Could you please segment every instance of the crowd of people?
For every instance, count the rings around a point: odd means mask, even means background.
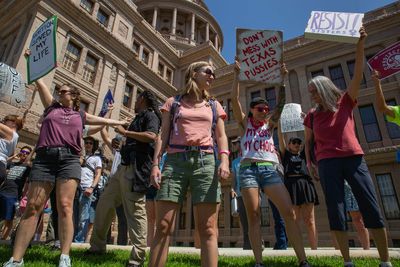
[[[201,250],[201,266],[214,267],[218,265],[218,213],[221,194],[221,182],[230,176],[229,156],[230,152],[224,124],[227,115],[220,103],[208,92],[216,76],[210,63],[201,61],[190,64],[186,72],[184,86],[177,95],[169,98],[159,110],[157,98],[149,91],[140,92],[135,104],[135,117],[131,122],[95,116],[80,110],[80,91],[69,84],[61,86],[56,100],[42,79],[36,80],[36,87],[45,110],[41,120],[39,137],[34,149],[25,145],[15,154],[19,131],[23,126],[23,120],[15,115],[7,115],[0,126],[0,220],[4,220],[1,238],[6,239],[13,230],[13,217],[18,208],[14,205],[26,194],[26,206],[18,224],[11,259],[3,265],[9,267],[24,265],[23,257],[34,235],[46,204],[50,198],[52,212],[51,224],[54,228],[53,240],[57,241],[61,252],[59,267],[71,266],[70,251],[72,242],[86,242],[91,231],[89,255],[105,253],[111,224],[117,213],[118,219],[118,244],[126,245],[128,232],[132,248],[127,266],[144,266],[146,246],[150,246],[149,267],[166,266],[171,236],[175,228],[177,215],[188,191],[190,191],[194,214],[197,243]],[[310,266],[306,256],[300,226],[304,221],[311,249],[318,249],[318,240],[314,210],[319,201],[314,182],[320,182],[324,193],[331,230],[343,257],[345,267],[354,266],[350,258],[346,227],[346,212],[352,217],[364,249],[369,249],[369,228],[380,256],[380,267],[390,267],[386,231],[372,180],[363,156],[363,151],[356,137],[353,110],[357,104],[364,61],[364,44],[367,34],[362,26],[357,44],[354,76],[347,90],[341,92],[328,77],[318,76],[309,81],[308,91],[315,106],[304,115],[305,140],[293,136],[287,141],[280,128],[280,117],[285,101],[285,84],[280,84],[276,109],[270,111],[267,100],[259,97],[252,99],[245,115],[239,100],[239,63],[235,64],[234,82],[231,95],[234,117],[238,124],[240,135],[232,141],[232,149],[240,155],[232,163],[232,198],[237,199],[243,235],[243,248],[253,250],[256,267],[264,266],[262,257],[263,243],[260,222],[260,195],[266,194],[274,214],[276,240],[275,249],[286,249],[289,241],[294,250],[300,267]],[[379,73],[374,72],[373,77],[379,109],[391,121],[400,125],[400,108],[386,105],[379,79]],[[100,141],[91,135],[100,131],[104,145],[113,152],[113,161],[110,176],[104,175],[105,163],[98,151]],[[274,144],[272,131],[278,129],[279,149]],[[106,126],[114,127],[117,134],[112,140]],[[281,65],[282,82],[287,73],[286,65]]]

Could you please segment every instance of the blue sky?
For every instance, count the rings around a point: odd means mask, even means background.
[[[219,23],[224,35],[224,46],[222,52],[223,55],[228,62],[233,62],[235,54],[236,41],[235,28],[263,29],[282,30],[284,35],[284,41],[303,34],[309,17],[312,10],[363,13],[383,6],[396,1],[393,0],[277,0],[273,1],[269,0],[205,0],[211,12]]]

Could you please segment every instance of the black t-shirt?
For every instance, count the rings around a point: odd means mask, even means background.
[[[9,163],[7,167],[8,171],[7,177],[3,185],[1,186],[0,191],[3,195],[12,196],[20,198],[21,197],[23,188],[26,181],[29,175],[30,171],[30,167],[23,163],[17,162],[11,162],[13,163]]]
[[[148,187],[150,186],[150,181],[149,179],[152,161],[154,153],[154,142],[149,143],[141,142],[135,139],[128,137],[125,144],[120,150],[121,156],[121,165],[133,165],[133,173],[128,174],[128,178],[133,179],[133,192],[146,192]],[[162,123],[153,110],[147,109],[138,114],[128,128],[128,131],[143,132],[151,132],[158,134]]]
[[[294,154],[292,153],[288,150],[287,149],[283,158],[283,164],[285,173],[285,177],[287,177],[293,175],[308,175],[306,164],[306,159],[304,150],[301,151],[300,154]]]

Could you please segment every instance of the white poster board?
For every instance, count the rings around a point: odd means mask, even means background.
[[[291,132],[302,131],[304,130],[303,119],[301,115],[302,110],[301,109],[301,105],[299,104],[293,103],[289,103],[284,105],[284,107],[282,111],[280,119],[281,125],[281,129],[282,133]]]
[[[304,34],[305,38],[322,40],[342,42],[349,43],[357,43],[360,36],[359,30],[362,25],[364,14],[360,13],[347,13],[339,12],[317,11],[312,11]]]
[[[28,83],[30,84],[34,81],[42,77],[55,68],[57,64],[56,43],[57,21],[57,16],[53,16],[45,21],[33,34],[29,47],[31,54],[28,58],[27,62],[28,68]]]
[[[15,106],[17,106],[25,104],[26,96],[25,84],[20,73],[15,69],[3,63],[0,63],[0,100],[5,101],[3,102],[9,103]]]
[[[280,70],[282,62],[283,50],[283,36],[282,31],[264,30],[236,29],[236,45],[237,43],[236,54],[241,68],[239,76],[239,80],[245,82],[260,82],[272,86],[281,84],[282,80]]]

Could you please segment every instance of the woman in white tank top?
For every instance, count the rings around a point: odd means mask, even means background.
[[[241,141],[242,157],[239,174],[240,185],[241,191],[245,206],[248,219],[249,231],[249,237],[255,258],[256,262],[255,267],[260,267],[264,266],[262,262],[262,237],[260,223],[260,207],[259,192],[261,188],[265,193],[276,206],[285,221],[287,234],[290,242],[293,246],[299,261],[299,267],[305,267],[311,266],[307,262],[301,233],[299,228],[295,221],[295,216],[290,197],[281,177],[276,168],[279,163],[279,159],[273,141],[273,130],[276,126],[285,102],[285,87],[283,83],[281,84],[278,102],[278,106],[273,113],[269,112],[268,102],[264,99],[260,97],[255,98],[250,102],[250,113],[246,116],[243,111],[239,101],[239,91],[238,74],[240,67],[237,61],[237,65],[232,93],[232,103],[234,116],[239,125],[239,130],[242,136]],[[283,64],[281,72],[283,81],[287,71]]]

